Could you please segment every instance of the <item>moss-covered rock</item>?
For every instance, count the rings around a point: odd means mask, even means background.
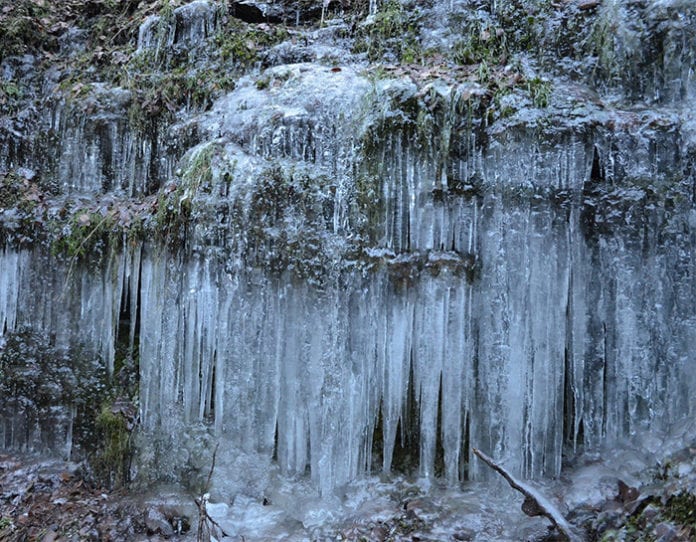
[[[118,399],[105,402],[95,420],[95,430],[96,434],[94,454],[91,463],[97,479],[110,488],[126,486],[131,480],[130,471],[132,455],[132,440],[131,436],[135,426],[137,411],[134,405],[127,400]]]

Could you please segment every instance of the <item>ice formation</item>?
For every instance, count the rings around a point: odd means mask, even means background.
[[[118,339],[139,345],[141,430],[150,436],[165,478],[196,462],[196,443],[182,446],[185,434],[201,428],[223,455],[256,454],[291,477],[307,473],[323,494],[372,470],[389,470],[408,453],[423,477],[443,476],[450,482],[485,477],[485,468],[471,456],[476,445],[522,477],[557,476],[565,453],[620,439],[644,429],[662,429],[696,413],[696,307],[696,220],[690,157],[678,151],[691,136],[681,127],[684,111],[607,111],[584,103],[577,114],[560,111],[549,128],[526,117],[481,144],[480,87],[474,84],[421,88],[403,79],[371,80],[357,69],[298,64],[271,68],[263,75],[276,84],[262,90],[248,77],[196,121],[206,141],[185,154],[178,177],[181,183],[205,159],[210,174],[187,194],[195,214],[185,247],[172,248],[145,241],[106,256],[101,267],[62,267],[43,251],[4,247],[0,253],[0,334],[31,324],[67,344],[85,343],[112,368]],[[175,176],[171,155],[158,162],[150,154],[157,147],[127,135],[116,113],[80,123],[54,118],[63,136],[58,171],[65,192],[147,194],[148,186],[132,184],[157,168],[163,177]],[[214,22],[204,2],[195,2],[181,17],[200,8],[207,19],[184,36],[207,35]],[[139,48],[157,47],[152,20],[142,28]],[[432,116],[413,114],[409,106],[425,99]]]

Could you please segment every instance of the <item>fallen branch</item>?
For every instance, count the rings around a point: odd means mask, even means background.
[[[582,537],[578,536],[570,525],[558,509],[536,489],[518,480],[505,469],[491,458],[476,448],[473,448],[473,452],[477,456],[485,463],[504,477],[511,487],[523,494],[525,498],[522,509],[525,514],[531,516],[535,516],[542,515],[548,518],[560,533],[570,542],[582,542]]]

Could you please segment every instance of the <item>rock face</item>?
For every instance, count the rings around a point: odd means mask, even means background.
[[[561,7],[510,0],[487,7],[449,0],[420,6],[397,2],[330,4],[322,26],[282,26],[299,6],[251,2],[175,4],[156,13],[131,5],[128,14],[103,11],[85,20],[86,49],[37,45],[33,53],[3,57],[0,143],[2,250],[0,254],[0,333],[9,338],[26,327],[51,337],[51,346],[88,351],[113,387],[137,362],[140,423],[133,469],[138,478],[204,482],[216,443],[220,443],[215,483],[220,496],[263,492],[270,463],[284,475],[303,476],[308,468],[314,486],[324,495],[372,470],[414,469],[425,478],[442,476],[450,483],[486,477],[485,468],[471,454],[474,446],[506,461],[507,468],[524,477],[559,476],[564,453],[597,449],[642,431],[666,431],[696,410],[696,308],[696,216],[693,168],[693,41],[696,12],[689,2],[564,2]],[[47,428],[38,412],[0,412],[0,446],[36,450],[71,438],[72,398],[58,398],[66,423]],[[126,24],[122,30],[103,31],[99,21]],[[78,19],[55,33],[79,31]]]

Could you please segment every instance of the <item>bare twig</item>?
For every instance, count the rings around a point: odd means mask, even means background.
[[[215,468],[216,456],[219,445],[219,443],[217,443],[213,453],[211,465],[204,490],[204,494],[208,492],[210,488],[210,485],[214,469]]]
[[[217,528],[224,536],[226,534],[220,525],[208,514],[207,505],[210,496],[208,492],[209,491],[212,477],[215,466],[216,456],[219,445],[219,442],[214,449],[211,466],[209,471],[206,483],[200,497],[194,499],[199,511],[199,520],[197,534],[197,542],[209,542],[211,535],[212,527]]]
[[[555,506],[536,489],[518,480],[504,468],[478,449],[473,448],[473,452],[477,456],[485,463],[503,476],[512,488],[520,492],[526,498],[521,508],[525,514],[532,516],[542,515],[548,518],[561,534],[570,542],[582,542],[582,538],[577,535],[561,513]]]

